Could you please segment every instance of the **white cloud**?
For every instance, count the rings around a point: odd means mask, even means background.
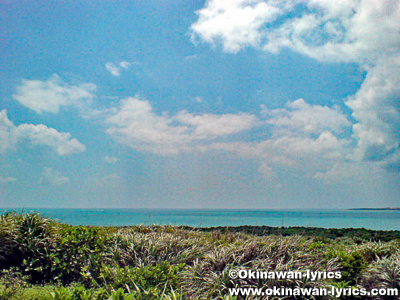
[[[277,17],[283,13],[282,9],[278,7],[262,1],[236,0],[220,0],[216,1],[208,1],[206,7],[197,12],[199,16],[198,21],[191,25],[191,30],[193,31],[192,40],[197,35],[203,40],[214,45],[217,41],[222,43],[224,50],[231,52],[236,52],[244,47],[251,46],[256,47],[263,41],[263,33],[260,31],[265,23],[274,21]]]
[[[265,123],[272,125],[270,129],[272,136],[268,139],[257,143],[253,143],[250,148],[236,147],[236,151],[240,151],[242,155],[247,156],[256,154],[261,158],[262,164],[261,172],[271,173],[270,165],[298,167],[303,168],[305,164],[316,167],[320,165],[330,165],[337,161],[345,159],[349,154],[349,139],[339,138],[336,135],[342,132],[345,128],[349,128],[351,124],[344,114],[336,107],[332,109],[326,106],[314,105],[309,104],[302,99],[299,99],[292,102],[287,103],[287,108],[270,110],[263,107],[262,113],[266,118]]]
[[[357,63],[367,71],[367,76],[359,91],[345,103],[353,110],[352,114],[358,123],[353,125],[354,138],[359,142],[354,157],[360,160],[374,161],[378,164],[392,170],[400,170],[400,136],[397,131],[400,126],[399,116],[400,56],[400,1],[382,0],[307,0],[297,1],[275,0],[211,0],[206,2],[205,7],[198,11],[198,19],[191,27],[192,37],[214,45],[220,43],[225,51],[236,53],[246,47],[254,47],[258,49],[275,53],[286,47],[321,61],[351,62]],[[323,130],[325,125],[335,132],[349,124],[333,111],[319,107],[316,115],[304,115],[300,111],[288,113],[285,109],[274,111],[280,123],[273,118],[268,121],[273,125],[289,127],[292,131],[291,122],[296,121],[302,131]],[[335,123],[325,122],[324,116]],[[290,13],[296,17],[286,17]]]
[[[395,169],[400,170],[400,137],[399,133],[400,123],[400,114],[399,110],[400,106],[400,54],[398,57],[381,61],[369,71],[366,78],[358,92],[352,97],[350,97],[346,103],[353,111],[353,116],[358,122],[353,127],[354,136],[358,141],[357,155],[360,159],[364,159],[370,161],[375,161],[390,169]]]
[[[120,76],[121,74],[122,69],[128,69],[131,64],[132,63],[130,63],[126,61],[121,61],[118,66],[111,62],[107,62],[105,65],[107,71],[109,71],[111,75],[116,76]]]
[[[14,139],[12,132],[15,127],[13,123],[8,119],[6,110],[1,110],[0,113],[0,153],[3,153],[9,149],[12,148],[15,142]]]
[[[308,134],[319,134],[327,130],[337,133],[341,133],[345,127],[349,127],[351,123],[344,114],[340,111],[338,107],[330,108],[326,106],[315,105],[311,105],[305,102],[304,99],[299,99],[292,102],[287,103],[287,108],[281,109],[275,109],[270,111],[265,107],[263,107],[262,113],[268,117],[267,123],[275,126],[275,130],[284,130],[288,132],[300,132]]]
[[[348,159],[350,146],[348,140],[335,136],[352,125],[338,108],[307,104],[303,99],[287,103],[287,108],[270,111],[264,108],[262,114],[265,119],[259,119],[253,115],[242,113],[217,115],[211,114],[195,115],[182,110],[173,116],[165,112],[160,114],[155,113],[149,102],[135,98],[129,98],[124,100],[118,112],[106,121],[112,126],[106,131],[118,141],[127,145],[138,151],[167,155],[176,154],[183,152],[200,152],[215,150],[234,153],[242,157],[259,160],[261,165],[260,171],[266,178],[275,175],[274,169],[284,167],[299,168],[309,168],[311,176],[315,174],[315,170],[322,167],[326,169],[338,161]],[[260,130],[265,134],[272,134],[268,139],[253,142],[240,141],[240,136],[234,135],[251,130]]]
[[[76,86],[68,84],[62,81],[58,75],[53,75],[48,81],[32,80],[23,80],[21,85],[17,87],[16,92],[13,96],[19,103],[28,108],[31,109],[40,114],[44,112],[54,113],[58,113],[61,106],[73,106],[82,109],[90,105],[94,97],[95,97],[93,93],[96,89],[96,85],[88,83],[82,84]]]
[[[260,160],[261,166],[259,170],[265,177],[269,177],[275,174],[274,170],[289,167],[292,171],[297,170],[300,174],[310,176],[316,172],[313,170],[323,167],[331,166],[338,161],[344,160],[347,152],[347,141],[336,138],[330,131],[325,131],[315,137],[301,135],[278,135],[269,139],[259,142],[235,142],[231,143],[221,142],[213,143],[209,148],[237,153],[241,157]]]
[[[194,60],[198,58],[198,55],[188,55],[190,56],[185,56],[184,59],[185,61],[189,61]]]
[[[70,133],[58,132],[55,128],[50,128],[42,124],[37,125],[29,124],[23,124],[16,126],[8,119],[6,110],[2,110],[0,113],[0,152],[4,152],[15,147],[19,143],[26,141],[32,145],[46,145],[53,149],[58,155],[62,156],[81,152],[86,150],[85,146],[76,139],[71,137]]]
[[[58,155],[62,156],[70,154],[82,152],[87,148],[76,139],[71,137],[70,133],[59,132],[53,128],[50,128],[42,124],[37,125],[29,124],[22,124],[15,128],[14,133],[17,140],[28,140],[31,144],[36,145],[46,145],[54,149]]]
[[[112,157],[108,156],[105,156],[104,159],[107,163],[114,164],[118,161],[118,158],[116,157],[110,156]]]
[[[13,183],[17,181],[17,179],[13,177],[4,177],[0,176],[0,184],[6,184]]]
[[[47,181],[54,185],[60,186],[66,184],[68,184],[70,181],[68,177],[61,175],[62,174],[58,171],[54,170],[51,168],[45,167],[42,173],[42,177],[39,179],[39,183],[41,183],[45,181]]]
[[[135,98],[129,98],[122,101],[121,109],[115,114],[107,119],[107,123],[113,126],[107,130],[107,133],[113,136],[117,140],[139,151],[148,151],[160,154],[168,154],[177,153],[181,150],[187,147],[190,137],[186,132],[188,127],[180,126],[174,126],[170,123],[174,122],[167,114],[157,115],[153,110],[149,102],[140,100]]]
[[[248,114],[241,114],[235,115],[231,114],[219,115],[208,114],[198,115],[194,115],[184,111],[179,112],[175,116],[171,116],[167,113],[158,114],[154,112],[152,107],[148,101],[142,100],[135,98],[129,98],[122,101],[121,109],[115,114],[106,120],[111,126],[106,132],[119,141],[139,151],[148,151],[164,155],[178,153],[182,151],[191,151],[198,147],[200,144],[207,145],[209,141],[220,137],[238,133],[250,129],[256,125],[256,117]]]
[[[335,135],[352,126],[343,113],[337,108],[309,104],[302,99],[287,103],[287,108],[269,110],[264,107],[261,114],[265,119],[260,119],[258,123],[268,124],[267,128],[260,128],[264,134],[271,136],[261,141],[247,142],[243,141],[225,142],[218,141],[209,145],[201,150],[213,149],[235,153],[244,158],[260,160],[260,166],[259,170],[265,178],[269,178],[276,175],[275,169],[289,168],[304,176],[311,176],[320,168],[327,169],[337,162],[348,159],[351,149],[349,140],[345,138],[340,138]]]
[[[114,63],[109,62],[105,64],[106,69],[112,74],[110,75],[116,76],[120,76],[121,72],[121,69],[114,64]]]
[[[336,163],[330,168],[325,171],[319,171],[315,173],[314,178],[320,180],[325,183],[331,185],[335,184],[348,185],[374,184],[374,181],[378,179],[378,177],[382,176],[382,169],[375,165],[361,162],[353,161],[344,161]],[[371,176],[372,173],[375,176]]]
[[[197,37],[206,42],[213,44],[221,42],[225,51],[236,52],[249,46],[276,52],[285,47],[321,60],[350,61],[357,62],[374,61],[384,53],[392,53],[397,51],[400,41],[400,24],[398,20],[400,16],[400,1],[382,0],[378,1],[370,0],[343,0],[339,1],[319,0],[288,1],[284,0],[212,0],[207,2],[206,6],[197,12],[199,18],[191,27],[193,38]],[[286,15],[292,12],[297,16],[287,19]]]
[[[218,115],[212,114],[194,115],[185,111],[182,111],[176,115],[174,119],[185,125],[193,127],[190,135],[195,139],[214,139],[221,136],[237,133],[253,128],[256,124],[257,118],[253,115],[243,113],[237,114],[228,114]]]
[[[119,65],[121,65],[119,66],[125,69],[128,69],[131,64],[132,63],[130,63],[126,61],[121,61]]]

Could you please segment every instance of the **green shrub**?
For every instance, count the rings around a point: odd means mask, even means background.
[[[364,258],[360,253],[356,251],[347,253],[342,250],[338,250],[340,251],[330,249],[326,254],[326,259],[337,259],[341,269],[342,276],[341,281],[348,282],[351,284],[356,284],[359,278],[361,273],[366,269],[367,263]]]
[[[9,299],[11,300],[52,300],[52,294],[51,294],[54,290],[54,286],[34,286],[22,290],[14,295],[14,296]]]
[[[92,281],[93,285],[100,288],[104,288],[110,293],[118,289],[122,289],[126,292],[131,293],[134,291],[137,298],[141,294],[146,295],[147,299],[156,298],[162,294],[169,294],[178,288],[180,280],[178,274],[180,272],[185,268],[184,264],[176,265],[171,265],[167,262],[163,262],[154,266],[150,265],[139,268],[127,266],[123,268],[113,267],[102,265],[101,271],[98,277],[94,278],[90,272],[82,273],[86,278]]]
[[[57,270],[55,270],[54,279],[61,280],[64,284],[79,280],[82,270],[85,269],[96,275],[98,275],[100,271],[100,262],[104,260],[107,253],[107,247],[111,240],[110,235],[105,233],[105,231],[99,228],[94,227],[76,226],[63,226],[59,233],[57,244],[57,253],[54,258],[54,262],[57,266]]]
[[[0,300],[52,300],[51,293],[54,289],[54,286],[47,285],[43,286],[39,285],[32,285],[25,282],[26,277],[21,276],[21,274],[5,271],[0,276]]]
[[[37,214],[28,214],[6,213],[0,217],[0,269],[6,270],[11,268],[15,268],[23,275],[29,276],[28,282],[33,283],[39,283],[60,281],[65,284],[78,280],[83,267],[89,266],[92,272],[99,272],[99,262],[105,258],[107,246],[111,238],[111,234],[107,234],[104,229],[91,227],[60,225]]]
[[[53,258],[56,252],[55,245],[55,241],[53,237],[55,232],[55,223],[52,221],[43,217],[38,214],[24,214],[8,213],[0,216],[0,265],[1,269],[8,269],[12,267],[18,267],[21,273],[30,277],[30,282],[37,283],[52,277],[54,263]]]
[[[84,286],[80,285],[75,285],[67,288],[65,287],[60,287],[54,291],[51,295],[53,300],[97,300],[108,299],[103,291],[102,290],[99,294],[96,290],[92,289],[86,289]]]
[[[315,241],[308,246],[308,250],[311,251],[315,252],[319,251],[323,249],[325,245],[325,243],[321,241]]]

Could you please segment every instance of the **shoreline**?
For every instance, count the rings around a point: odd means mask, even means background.
[[[398,207],[390,207],[386,208],[354,208],[348,209],[346,210],[353,211],[360,211],[358,210],[365,211],[372,211],[376,210],[381,211],[400,211],[400,208]]]
[[[63,223],[74,225],[109,226],[120,226],[151,225],[166,225],[200,227],[204,228],[215,227],[265,226],[272,227],[298,227],[332,229],[344,229],[348,228],[357,229],[364,229],[379,231],[395,231],[400,229],[400,210],[376,210],[372,211],[366,210],[298,210],[217,210],[163,210],[149,209],[145,210],[131,209],[107,209],[103,210],[95,209],[30,209],[21,210],[0,209],[0,214],[9,211],[24,213],[39,213],[44,216],[51,218]]]

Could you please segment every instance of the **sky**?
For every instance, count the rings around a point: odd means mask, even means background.
[[[169,0],[135,1],[92,0],[72,1],[17,1],[5,0],[0,2],[0,77],[0,207],[72,208],[273,209],[377,207],[400,206],[400,0],[211,0],[207,1]]]

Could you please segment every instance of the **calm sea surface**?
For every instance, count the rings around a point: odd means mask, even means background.
[[[229,226],[250,225],[262,225],[279,227],[282,226],[298,226],[332,228],[359,228],[363,227],[368,229],[385,230],[400,230],[400,211],[359,211],[337,210],[183,210],[161,209],[34,209],[24,208],[25,212],[35,211],[59,221],[73,225],[93,225],[116,226],[133,225],[142,224],[147,225],[156,224],[179,225],[187,225],[195,227]],[[0,209],[1,214],[11,209]]]

